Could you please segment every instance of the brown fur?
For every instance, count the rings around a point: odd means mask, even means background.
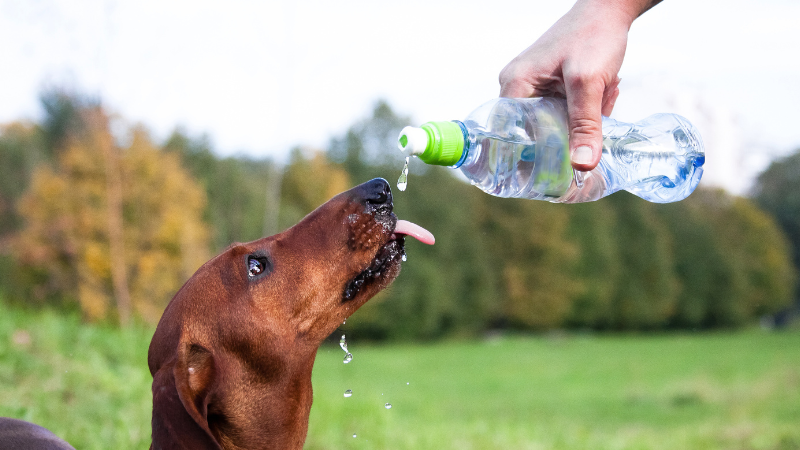
[[[393,235],[395,223],[390,189],[385,180],[376,179],[336,196],[284,233],[245,244],[235,244],[200,268],[177,293],[164,312],[150,345],[148,363],[153,379],[152,449],[300,449],[305,441],[312,398],[311,375],[316,352],[322,341],[356,310],[397,276],[403,251],[403,237]],[[249,258],[263,258],[269,270],[252,278],[248,272]],[[360,290],[353,288],[359,278],[365,280]]]

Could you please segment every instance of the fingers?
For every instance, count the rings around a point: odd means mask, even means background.
[[[613,110],[616,101],[620,91],[618,86],[621,80],[618,76],[615,81],[607,86],[604,93],[604,98],[601,110],[603,116],[609,117]]]
[[[526,81],[524,77],[520,75],[516,69],[516,59],[510,62],[500,73],[499,80],[501,86],[500,93],[500,97],[513,98],[527,98],[533,96],[534,89],[531,83]]]
[[[573,168],[580,171],[591,171],[599,162],[602,150],[602,120],[601,115],[604,102],[605,85],[601,79],[581,76],[565,78],[568,115],[569,115],[569,135],[571,160]],[[607,97],[616,101],[616,95],[612,95]]]
[[[519,80],[513,80],[505,83],[501,83],[500,97],[513,98],[525,98],[532,97],[534,92],[533,88],[530,83]]]

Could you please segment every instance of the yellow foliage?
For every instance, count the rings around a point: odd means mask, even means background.
[[[134,130],[131,145],[127,148],[112,148],[118,155],[122,208],[122,238],[124,250],[122,255],[110,254],[107,167],[104,154],[97,142],[114,142],[107,127],[98,127],[96,121],[87,123],[94,127],[87,133],[75,136],[60,154],[55,168],[40,167],[34,174],[30,187],[19,203],[18,210],[26,222],[13,247],[20,261],[46,274],[45,284],[53,294],[77,299],[88,320],[108,319],[116,305],[113,296],[111,268],[123,264],[127,275],[127,287],[135,315],[154,323],[176,290],[208,257],[209,232],[202,216],[206,203],[205,192],[181,165],[178,156],[164,153],[153,144],[143,130]]]
[[[282,194],[288,201],[282,203],[292,208],[284,219],[291,223],[295,222],[335,195],[350,188],[350,182],[348,174],[340,167],[331,163],[322,151],[306,151],[294,150],[290,164],[287,168],[283,177]]]
[[[110,305],[109,297],[102,286],[98,286],[91,282],[96,280],[86,280],[84,277],[84,281],[80,282],[78,286],[78,299],[82,310],[87,319],[93,321],[102,320],[107,316]]]

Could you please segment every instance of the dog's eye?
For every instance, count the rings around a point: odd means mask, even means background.
[[[253,256],[248,256],[248,273],[250,277],[254,277],[266,271],[269,263],[267,257]]]

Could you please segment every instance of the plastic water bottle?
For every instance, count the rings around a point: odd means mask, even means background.
[[[550,98],[517,99],[498,98],[486,103],[473,112],[464,121],[429,122],[419,127],[405,127],[399,135],[399,148],[407,155],[417,156],[425,163],[459,168],[475,186],[494,196],[545,200],[558,203],[574,203],[594,201],[623,189],[651,202],[664,203],[683,200],[695,189],[702,176],[705,159],[702,141],[695,127],[684,118],[674,114],[656,114],[633,124],[623,123],[603,116],[603,144],[601,162],[590,172],[574,171],[571,166],[568,138],[566,100]]]

